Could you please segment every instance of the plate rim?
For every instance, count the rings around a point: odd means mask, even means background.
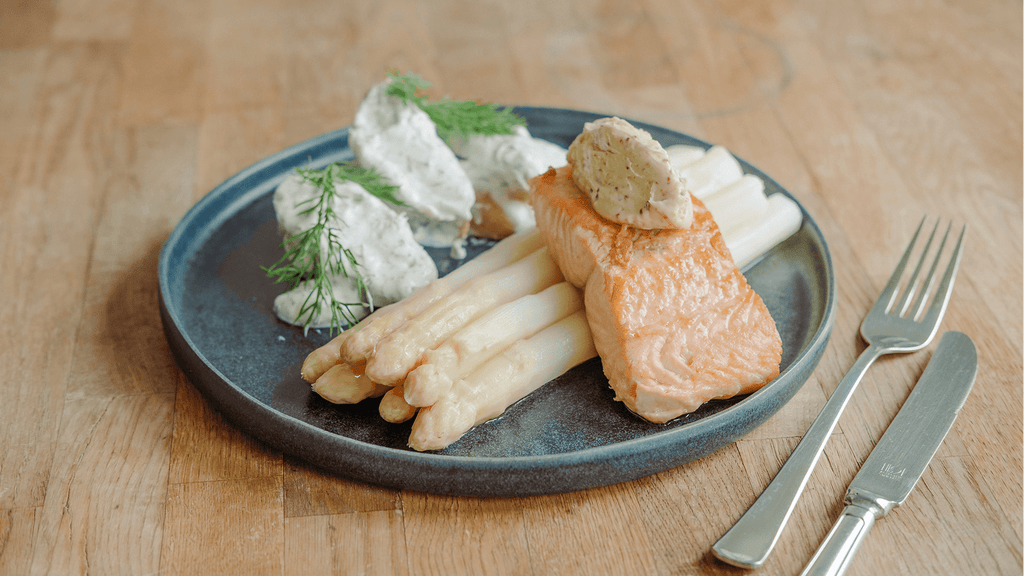
[[[803,349],[776,379],[733,405],[691,423],[608,444],[566,452],[525,456],[473,456],[410,451],[374,444],[333,433],[268,406],[220,372],[181,328],[180,310],[170,301],[172,255],[181,252],[193,254],[192,247],[203,244],[204,237],[185,238],[190,223],[219,202],[226,207],[247,205],[262,194],[255,187],[231,196],[234,189],[287,159],[298,158],[317,148],[346,136],[351,126],[345,126],[295,144],[259,160],[231,176],[208,192],[183,215],[161,248],[158,267],[160,317],[175,359],[192,384],[226,417],[246,433],[285,453],[343,476],[352,476],[334,469],[328,460],[311,453],[292,438],[275,433],[267,426],[252,426],[251,419],[236,413],[227,405],[233,395],[249,403],[248,408],[280,420],[273,428],[294,429],[359,452],[396,460],[398,465],[411,466],[430,477],[431,472],[441,478],[452,468],[478,473],[514,473],[562,470],[568,474],[575,467],[597,460],[615,465],[623,459],[658,460],[649,452],[654,448],[663,447],[678,436],[712,438],[708,433],[740,413],[760,409],[769,413],[748,429],[699,456],[679,462],[672,467],[703,457],[739,440],[788,403],[804,384],[822,356],[835,323],[836,291],[831,254],[824,235],[806,209],[788,190],[762,171],[737,156],[746,173],[749,169],[770,182],[774,188],[796,202],[819,249],[826,280],[824,305],[820,324]],[[489,484],[481,477],[482,488],[416,485],[379,474],[370,479],[364,470],[355,479],[398,489],[409,488],[435,493],[474,496],[522,496],[559,493],[640,478],[668,468],[655,464],[633,469],[641,472],[608,476],[609,481],[557,483],[547,486],[510,486],[497,476],[498,484]],[[530,114],[563,114],[600,117],[607,115],[584,110],[535,106],[512,106],[514,110]],[[685,133],[641,121],[626,120],[649,131],[665,132],[707,148],[710,143]],[[204,368],[225,385],[225,389],[216,391],[201,380]],[[354,157],[347,146],[345,152],[318,156],[324,163]],[[789,394],[776,403],[778,396],[764,397],[787,383]],[[797,384],[784,381],[805,374]]]

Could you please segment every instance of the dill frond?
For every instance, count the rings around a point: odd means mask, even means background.
[[[296,168],[296,172],[317,189],[318,195],[299,204],[303,214],[316,213],[316,221],[313,226],[288,238],[282,243],[285,253],[276,263],[262,269],[275,283],[286,282],[295,287],[308,278],[314,287],[303,303],[296,319],[307,331],[315,318],[328,306],[331,313],[330,333],[343,331],[345,325],[353,326],[358,320],[349,308],[367,306],[373,311],[372,297],[352,252],[342,245],[332,224],[336,216],[333,206],[337,182],[352,181],[360,185],[370,193],[393,204],[404,205],[395,195],[397,187],[390,184],[377,171],[349,163],[332,163],[323,169]],[[331,281],[331,275],[341,275],[354,281],[361,300],[357,302],[341,302],[336,299]],[[322,238],[326,238],[327,254],[323,253]]]
[[[515,126],[525,126],[525,120],[507,108],[502,108],[492,103],[479,103],[472,101],[455,100],[445,97],[435,101],[430,101],[421,93],[431,84],[413,73],[399,74],[389,70],[388,75],[391,80],[387,90],[388,94],[414,104],[424,111],[436,125],[439,136],[446,142],[455,137],[473,134],[493,135],[500,134],[512,134]]]

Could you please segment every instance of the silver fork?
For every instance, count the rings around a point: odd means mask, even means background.
[[[753,505],[713,547],[714,554],[723,561],[739,567],[756,568],[762,565],[774,546],[845,407],[869,366],[882,355],[920,350],[933,339],[948,303],[962,252],[965,227],[961,229],[958,240],[929,306],[925,308],[952,225],[948,225],[925,278],[918,280],[939,226],[937,221],[904,288],[900,292],[901,280],[925,221],[922,219],[900,261],[883,291],[863,321],[860,330],[861,337],[869,344],[844,377],[783,467]]]

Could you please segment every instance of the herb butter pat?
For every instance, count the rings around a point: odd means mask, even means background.
[[[674,168],[665,149],[646,132],[619,118],[603,118],[587,124],[569,148],[568,161],[572,169],[571,176],[577,187],[588,195],[595,211],[611,221],[641,229],[682,229],[690,227],[693,217],[692,201],[684,180]]]

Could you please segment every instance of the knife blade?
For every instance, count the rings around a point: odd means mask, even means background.
[[[836,523],[803,572],[801,576],[839,576],[845,572],[857,550],[875,521],[905,501],[922,475],[954,422],[972,387],[977,373],[977,351],[970,337],[958,332],[946,332],[919,381],[849,486],[845,498],[846,506]]]

